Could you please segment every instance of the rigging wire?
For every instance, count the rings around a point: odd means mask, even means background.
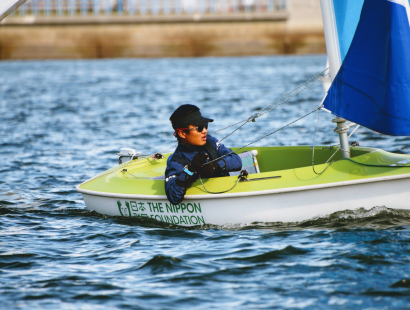
[[[305,90],[311,87],[316,83],[322,79],[319,78],[298,92],[287,98],[275,106],[261,114],[260,112],[266,109],[270,106],[277,102],[281,99],[284,98],[303,86],[313,79],[322,74],[330,68],[326,68],[326,69],[322,71],[287,94],[283,96],[269,105],[264,108],[249,118],[243,121],[236,123],[238,124],[246,122],[217,142],[222,141],[244,126],[244,125],[258,117],[262,116],[276,108],[282,104],[288,101],[292,98],[296,96]],[[291,122],[275,131],[268,134],[232,152],[228,154],[222,156],[206,163],[204,165],[217,161],[246,147],[267,137],[275,133],[304,118],[313,113],[321,108],[320,105],[318,108],[295,120],[295,121]],[[231,126],[223,128],[225,129],[231,127]],[[328,74],[324,75],[327,76]]]
[[[297,90],[308,83],[315,78],[327,71],[330,68],[326,68],[326,69],[317,74],[294,89],[290,92],[281,97],[248,118],[234,124],[218,130],[213,132],[212,133],[212,134],[223,130],[239,124],[244,123],[243,124],[221,139],[218,141],[221,142],[238,130],[251,121],[254,122],[256,118],[260,117],[271,111],[288,101],[292,98],[296,96],[305,90],[311,87],[319,81],[321,81],[323,77],[327,76],[328,74],[325,75],[320,78],[317,79],[306,87],[291,96],[287,98],[286,98],[286,97],[290,95]],[[268,110],[262,113],[264,110],[281,100],[281,99],[285,98],[287,99],[280,102],[276,105]]]
[[[263,139],[277,132],[282,130],[291,125],[308,116],[317,111],[320,108],[317,108],[312,111],[287,124],[272,132],[264,136],[237,149],[236,150],[229,153],[212,160],[204,164],[205,165],[212,163],[232,154],[236,153],[241,150]]]
[[[244,122],[248,122],[250,120],[254,120],[254,118],[259,117],[259,113],[266,109],[277,102],[293,93],[293,92],[297,90],[325,72],[329,69],[329,67],[317,74],[294,89],[263,108],[257,113],[246,119],[230,125],[226,127],[222,128],[211,133],[212,134],[226,129],[242,123]],[[322,78],[328,75],[327,73],[326,75],[322,76]],[[276,108],[276,106],[273,108],[272,109]],[[317,79],[320,80],[322,79]]]
[[[315,81],[310,84],[309,85],[298,92],[285,100],[282,102],[281,102],[275,106],[266,111],[259,116],[262,116],[276,108],[290,99],[294,97],[305,90],[309,88],[319,81],[322,81],[322,78],[327,76],[330,74],[326,74],[321,78],[319,78]],[[327,69],[321,72],[320,74],[327,70],[328,68]],[[306,84],[305,82],[302,86]],[[300,88],[299,86],[298,88]]]
[[[262,116],[271,111],[312,86],[316,83],[322,79],[319,78],[298,92],[294,94],[290,97],[286,98],[288,96],[328,70],[330,68],[326,68],[326,69],[317,74],[294,89],[276,100],[262,109],[257,113],[246,119],[236,123],[212,132],[212,134],[226,129],[239,124],[244,123],[219,141],[220,142],[228,137],[248,123],[255,120],[255,118]],[[131,165],[138,166],[141,164],[143,164],[145,159],[149,161],[151,160],[149,159],[156,160],[152,158],[158,153],[163,153],[177,147],[175,144],[174,146],[144,157],[124,163],[118,166],[108,170],[83,182],[79,186],[83,185],[96,179],[102,177],[126,167]],[[278,129],[242,147],[235,150],[228,154],[222,156],[206,163],[205,165],[214,162],[223,158],[229,155],[237,152],[244,148],[245,148],[279,131],[304,118],[318,110],[319,108],[316,109]],[[282,99],[287,98],[270,109],[266,111],[265,110]],[[328,74],[324,75],[327,76]],[[264,111],[263,113],[260,112]]]
[[[340,144],[337,144],[338,146],[336,150],[328,159],[325,163],[329,163],[324,169],[320,172],[316,172],[315,168],[314,167],[314,156],[315,144],[317,136],[319,126],[320,118],[320,113],[322,109],[323,105],[321,105],[318,110],[318,117],[316,129],[313,143],[312,150],[312,168],[314,173],[318,175],[320,175],[324,173],[332,163],[339,161],[341,160],[335,160],[331,162],[330,163],[329,162],[338,151],[341,150],[345,151],[350,153],[350,148],[349,150],[345,150],[341,149]],[[353,131],[352,131],[348,137],[349,138],[351,137],[360,126],[361,125],[357,125]]]
[[[280,100],[286,97],[295,91],[308,83],[312,80],[319,76],[328,70],[329,70],[329,67],[327,67],[327,68],[317,74],[294,89],[290,92],[286,94],[264,108],[260,110],[260,112],[266,109]],[[319,79],[314,82],[316,82],[321,79]],[[324,75],[327,76],[328,74]],[[269,112],[270,110],[266,111]],[[265,111],[264,115],[266,113]]]
[[[329,163],[329,161],[337,152],[340,148],[339,146],[337,149],[330,157],[325,163],[327,163],[329,164],[320,172],[316,172],[314,165],[314,158],[315,144],[317,136],[319,125],[320,119],[320,115],[321,109],[323,105],[321,105],[318,109],[318,117],[316,129],[313,143],[312,150],[312,168],[314,173],[318,175],[320,175],[325,172],[332,163],[336,161],[333,161]]]
[[[359,125],[358,124],[348,137],[349,139],[353,134],[360,126],[361,125]]]

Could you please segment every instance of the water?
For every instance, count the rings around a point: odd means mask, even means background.
[[[324,215],[299,223],[239,223],[220,227],[208,226],[197,229],[183,229],[140,220],[108,217],[87,211],[80,195],[74,189],[75,185],[115,165],[120,147],[132,147],[147,154],[168,148],[175,143],[168,117],[179,104],[193,103],[199,105],[204,115],[214,118],[210,130],[221,128],[247,117],[323,70],[326,60],[324,56],[292,56],[288,57],[262,57],[141,60],[136,59],[85,61],[21,61],[0,63],[0,274],[1,308],[8,309],[240,309],[408,309],[410,301],[409,283],[410,214],[376,205],[371,211],[361,210]],[[252,142],[316,108],[323,97],[323,87],[318,83],[225,140],[227,146],[240,146]],[[314,114],[261,141],[255,145],[312,145],[318,114]],[[383,136],[360,127],[351,140],[358,140],[361,146],[370,146],[401,153],[410,153],[410,138]],[[337,144],[337,138],[333,131],[332,116],[322,112],[317,139],[318,144]],[[216,134],[220,139],[229,131]]]

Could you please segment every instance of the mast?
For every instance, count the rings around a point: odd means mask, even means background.
[[[1,0],[0,5],[0,21],[15,10],[21,5],[28,0]]]
[[[327,54],[329,63],[330,71],[330,78],[332,83],[338,72],[341,65],[341,58],[338,34],[335,14],[333,0],[320,0],[321,6],[323,25],[326,44]],[[337,124],[335,131],[339,136],[340,146],[342,158],[350,158],[349,146],[347,134],[349,128],[346,124],[346,120],[337,116],[336,118],[331,121]]]

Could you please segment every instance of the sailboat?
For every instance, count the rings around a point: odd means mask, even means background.
[[[238,175],[198,180],[187,191],[183,202],[177,205],[170,204],[165,194],[164,174],[168,158],[173,155],[160,153],[143,157],[132,149],[121,149],[120,164],[80,184],[76,188],[82,195],[88,209],[103,214],[114,216],[145,218],[181,226],[240,224],[255,222],[292,222],[306,220],[319,215],[360,208],[368,209],[381,205],[397,209],[410,209],[410,155],[390,153],[379,149],[349,145],[347,133],[354,124],[361,125],[378,132],[390,135],[410,135],[410,12],[408,0],[321,0],[322,13],[330,73],[331,84],[320,108],[335,115],[336,132],[339,136],[340,147],[318,146],[261,147],[249,146],[234,150],[242,159],[244,172]],[[0,20],[24,1],[6,0],[0,4]]]
[[[247,171],[253,173],[198,180],[187,190],[184,201],[176,206],[168,202],[164,188],[164,173],[168,158],[173,154],[157,154],[151,157],[140,158],[132,149],[124,149],[121,155],[125,162],[77,186],[77,191],[82,193],[87,208],[102,214],[116,216],[148,218],[175,225],[190,226],[209,224],[219,225],[258,222],[292,222],[306,220],[321,214],[330,214],[338,211],[381,206],[398,209],[410,209],[410,155],[390,153],[379,149],[349,145],[347,134],[352,125],[361,125],[380,133],[391,135],[410,135],[410,12],[408,0],[321,0],[322,13],[330,73],[331,85],[320,108],[335,115],[336,132],[339,136],[340,145],[337,149],[327,146],[257,147],[251,146],[238,150]],[[315,159],[312,164],[312,151]]]

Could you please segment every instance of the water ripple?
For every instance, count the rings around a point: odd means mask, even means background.
[[[146,219],[111,217],[87,211],[81,196],[74,190],[77,184],[115,165],[118,161],[116,154],[121,147],[132,147],[148,155],[176,144],[168,118],[177,106],[187,103],[198,104],[204,113],[215,119],[209,130],[215,130],[244,119],[321,71],[326,63],[325,55],[313,56],[243,57],[236,58],[75,60],[57,61],[12,61],[0,62],[0,210],[0,290],[4,309],[294,309],[406,309],[410,301],[409,293],[410,212],[377,206],[370,210],[361,209],[325,214],[302,222],[286,223],[241,223],[231,225],[182,228]],[[324,97],[321,85],[317,84],[249,125],[240,134],[228,137],[225,142],[228,146],[241,146],[257,139],[316,108]],[[258,145],[311,145],[315,132],[316,114],[258,143]],[[410,138],[384,136],[361,127],[352,138],[364,146],[377,147],[401,153],[410,153]],[[317,143],[338,144],[330,116],[322,113]],[[223,131],[216,136],[223,137],[228,131]]]

